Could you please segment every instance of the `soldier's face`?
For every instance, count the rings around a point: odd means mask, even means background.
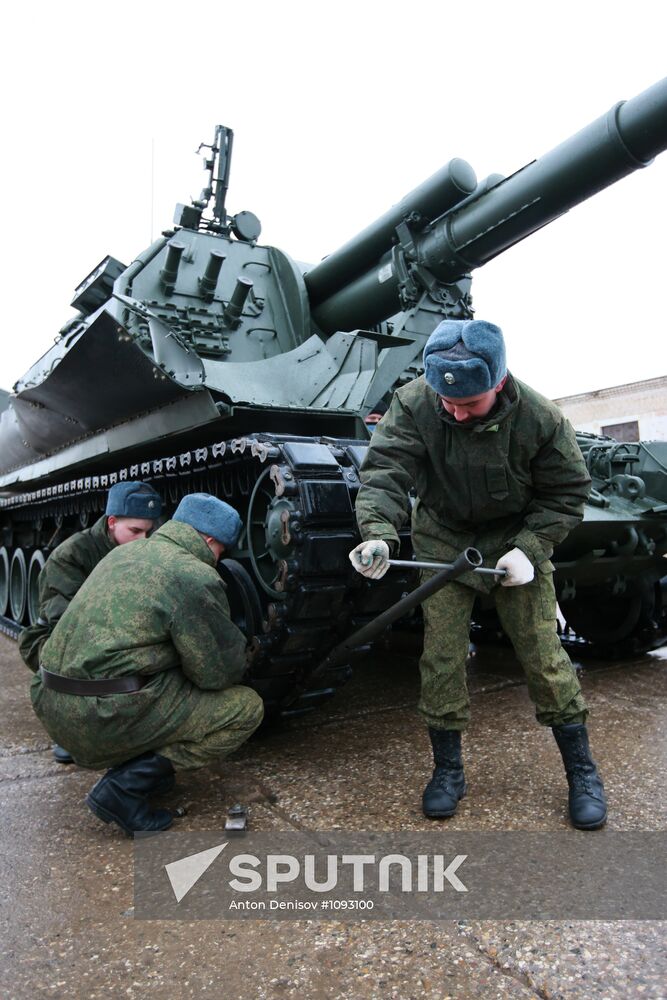
[[[148,534],[155,526],[155,522],[150,519],[120,517],[110,516],[108,519],[108,532],[117,545],[122,545],[140,539],[146,538]]]
[[[463,423],[480,419],[488,415],[496,403],[497,395],[502,389],[506,381],[506,376],[496,387],[482,394],[463,398],[455,398],[440,396],[442,405],[446,412],[454,417],[457,422]]]
[[[213,536],[203,536],[205,541],[213,553],[217,563],[222,557],[225,551],[225,545],[212,537]]]

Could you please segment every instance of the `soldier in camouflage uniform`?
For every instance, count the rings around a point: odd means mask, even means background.
[[[41,672],[33,679],[31,694],[34,709],[53,739],[66,741],[76,762],[83,767],[109,769],[86,798],[93,812],[106,822],[114,821],[131,836],[134,832],[167,829],[174,817],[170,810],[152,810],[147,797],[174,786],[174,769],[193,770],[220,759],[239,747],[260,724],[263,714],[262,699],[251,689],[240,685],[246,666],[246,637],[231,621],[224,585],[215,567],[224,550],[234,545],[242,525],[235,509],[207,494],[192,494],[182,500],[173,516],[148,539],[114,549],[95,569],[75,596],[43,648]]]
[[[39,615],[37,621],[23,630],[19,639],[19,651],[26,665],[34,672],[39,670],[41,649],[74,596],[100,560],[116,546],[144,538],[155,526],[161,515],[161,498],[151,487],[139,481],[126,481],[113,485],[109,491],[104,515],[92,526],[67,538],[50,555],[39,577]],[[54,758],[61,763],[73,762],[70,753],[57,744],[53,749]]]
[[[470,718],[465,672],[471,610],[477,592],[493,593],[499,618],[525,671],[538,722],[551,727],[563,758],[570,788],[569,809],[575,827],[594,830],[607,820],[604,790],[589,749],[585,723],[588,712],[575,672],[557,636],[552,551],[581,519],[591,481],[571,427],[556,406],[507,372],[503,335],[498,327],[484,321],[443,321],[430,337],[424,351],[425,374],[396,391],[387,415],[377,425],[361,469],[356,511],[362,542],[349,555],[356,570],[374,580],[386,573],[390,551],[398,547],[398,531],[410,512],[409,490],[417,492],[411,522],[414,551],[418,560],[451,561],[466,547],[474,546],[505,575],[500,586],[490,577],[469,573],[449,583],[424,603],[424,651],[420,662],[421,694],[418,708],[429,727],[436,768],[422,798],[425,815],[438,818],[452,816],[465,790],[460,737]]]
[[[151,487],[139,481],[129,481],[113,485],[108,493],[105,513],[90,527],[69,537],[51,553],[39,577],[39,617],[36,623],[22,630],[19,642],[19,650],[26,665],[35,673],[39,668],[39,656],[41,648],[76,593],[100,560],[116,546],[144,538],[155,526],[161,515],[161,498]]]

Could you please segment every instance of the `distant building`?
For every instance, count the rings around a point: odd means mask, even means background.
[[[667,440],[667,376],[660,377],[560,398],[553,400],[562,410],[576,429],[609,436],[621,441],[656,440]]]

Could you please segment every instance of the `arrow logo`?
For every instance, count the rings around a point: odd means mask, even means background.
[[[226,846],[227,842],[215,847],[178,860],[164,866],[177,902],[181,901],[212,864]]]

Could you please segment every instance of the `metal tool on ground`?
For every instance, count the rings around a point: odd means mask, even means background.
[[[285,706],[291,704],[313,680],[330,669],[347,661],[352,652],[367,644],[377,637],[392,623],[405,615],[436,592],[449,581],[455,579],[468,571],[479,571],[483,561],[482,553],[470,546],[462,552],[452,564],[443,564],[443,569],[347,638],[331,650],[324,660],[308,676],[307,681],[284,702]],[[400,561],[389,560],[390,565]],[[407,565],[415,566],[411,560]]]
[[[246,807],[238,803],[228,810],[224,828],[226,832],[236,834],[245,832],[247,829],[248,816]]]

